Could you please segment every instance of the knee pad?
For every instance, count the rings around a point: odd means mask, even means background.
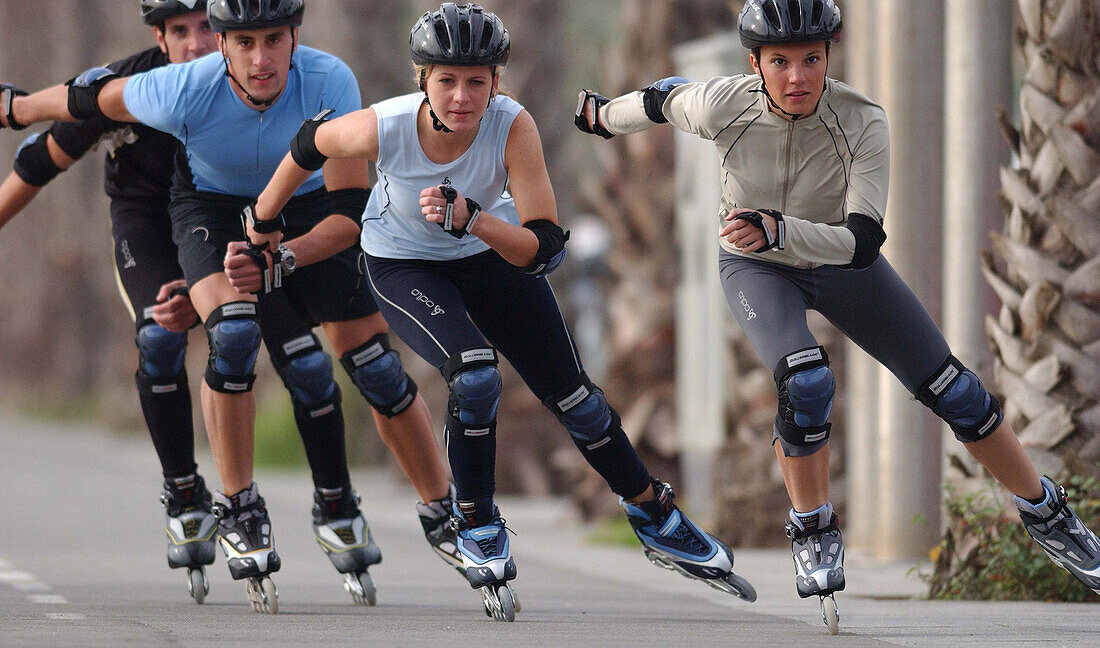
[[[155,394],[176,391],[184,368],[184,361],[187,342],[186,333],[173,333],[152,322],[146,322],[139,327],[135,340],[139,353],[139,361],[137,377],[139,390]]]
[[[831,425],[828,421],[835,393],[835,378],[830,368],[826,352],[822,347],[813,347],[792,353],[781,360],[774,372],[778,393],[778,410],[775,422],[775,431],[787,456],[804,456],[812,454],[824,446],[828,438]]]
[[[333,365],[329,356],[318,347],[291,357],[281,372],[285,383],[296,405],[308,413],[311,418],[316,418],[332,412],[336,406],[335,402],[338,397],[338,392],[333,373]]]
[[[917,398],[950,426],[957,439],[965,443],[983,439],[995,430],[1003,419],[1003,413],[999,401],[986,391],[980,379],[951,354],[944,363],[918,390]]]
[[[359,347],[343,355],[340,360],[342,365],[365,399],[374,409],[388,417],[396,416],[407,410],[417,395],[417,385],[405,372],[398,352],[391,348],[387,334],[378,334]]]
[[[209,339],[210,353],[205,379],[210,388],[222,393],[243,393],[251,390],[255,379],[254,370],[256,358],[261,344],[261,331],[258,319],[256,304],[251,302],[232,302],[223,305],[213,311],[204,324]]]
[[[603,392],[590,381],[586,374],[582,374],[575,383],[565,390],[544,400],[544,405],[553,412],[577,443],[584,444],[587,450],[595,450],[610,441],[608,430],[619,427],[617,413],[610,407]]]
[[[444,365],[443,372],[450,389],[448,413],[452,423],[462,428],[465,436],[478,436],[491,433],[495,428],[495,421],[502,388],[502,378],[497,366],[496,350],[490,348],[468,350],[448,359]]]

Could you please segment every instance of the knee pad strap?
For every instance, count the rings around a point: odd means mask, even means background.
[[[810,454],[824,445],[828,438],[831,426],[828,420],[835,392],[835,380],[824,348],[820,346],[799,350],[781,359],[773,374],[775,378],[778,391],[778,410],[775,422],[775,430],[788,455],[799,455]],[[789,451],[788,446],[797,446],[799,450]]]
[[[359,347],[341,356],[340,362],[368,403],[378,411],[388,417],[397,416],[409,408],[415,399],[417,392],[417,385],[405,372],[398,352],[392,349],[387,334],[378,334]]]
[[[251,391],[255,379],[254,368],[261,341],[261,333],[255,302],[232,302],[223,305],[214,310],[204,324],[210,344],[210,353],[205,379],[210,388],[221,393],[242,393]]]
[[[985,438],[997,428],[1003,419],[1003,413],[999,401],[986,391],[980,380],[956,358],[952,354],[917,391],[916,397],[938,416],[950,425],[956,437],[963,442],[974,442]]]

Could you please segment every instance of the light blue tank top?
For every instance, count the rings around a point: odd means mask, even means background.
[[[421,148],[417,131],[417,114],[425,98],[424,93],[415,93],[380,102],[372,106],[377,115],[379,148],[377,164],[378,181],[373,189],[363,216],[362,245],[367,253],[375,257],[401,259],[449,260],[468,257],[488,250],[489,246],[473,235],[458,240],[445,232],[439,225],[426,220],[419,204],[420,191],[428,187],[449,184],[463,196],[474,200],[495,217],[518,226],[519,217],[507,188],[508,175],[505,166],[505,148],[512,123],[523,107],[510,98],[500,95],[493,99],[468,150],[455,160],[446,164],[436,164],[430,160]]]

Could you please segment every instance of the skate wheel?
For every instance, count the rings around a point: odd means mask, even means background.
[[[197,604],[202,605],[205,600],[205,595],[209,592],[209,587],[204,568],[201,567],[197,568],[192,568],[188,570],[188,589],[190,594]]]
[[[481,590],[485,612],[487,617],[493,618],[497,618],[497,607],[498,607],[495,596],[491,586],[484,586]]]
[[[263,595],[263,611],[272,615],[277,614],[278,610],[278,592],[276,587],[271,578],[264,576],[261,582],[261,586]]]
[[[509,588],[511,593],[511,595],[513,600],[515,613],[518,613],[522,611],[521,604],[517,594],[514,589]]]
[[[372,578],[367,571],[359,573],[357,578],[360,588],[360,597],[358,602],[372,607],[376,605],[377,599],[377,590]]]
[[[514,622],[517,609],[513,591],[508,584],[506,584],[497,588],[496,593],[500,611],[498,619],[508,622]]]
[[[757,593],[752,585],[746,579],[735,573],[732,572],[723,579],[733,590],[731,593],[748,602],[755,602],[757,599]]]
[[[838,635],[839,625],[839,614],[837,605],[832,595],[821,597],[821,604],[822,618],[828,629],[829,634],[834,635]]]

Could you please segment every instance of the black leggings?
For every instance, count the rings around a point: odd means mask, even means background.
[[[424,359],[442,371],[447,359],[469,349],[493,346],[510,362],[529,388],[542,401],[570,388],[583,378],[583,365],[550,285],[545,278],[528,275],[505,261],[495,252],[489,251],[454,261],[398,260],[367,256],[368,279],[380,310],[393,331]],[[491,496],[494,490],[495,433],[477,437],[455,435],[448,439],[448,453],[459,499],[470,500]],[[610,442],[593,451],[577,442],[587,461],[607,480],[613,491],[630,499],[646,489],[651,479],[617,422]]]

